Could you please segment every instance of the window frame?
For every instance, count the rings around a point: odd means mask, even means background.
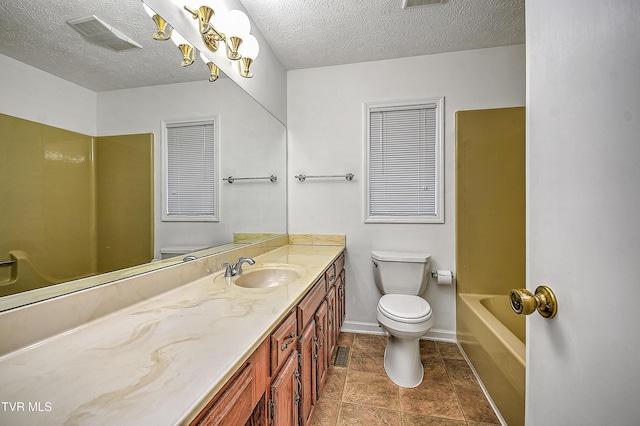
[[[219,116],[216,115],[204,118],[161,120],[162,132],[162,179],[163,184],[162,191],[162,222],[220,222],[220,186],[219,182],[220,166],[220,144],[219,140],[220,130]],[[215,213],[212,215],[184,216],[168,215],[168,186],[169,182],[168,175],[168,126],[179,124],[183,124],[187,125],[192,124],[205,124],[207,123],[213,123],[214,147],[214,158],[213,162],[214,170],[214,209]]]
[[[364,185],[364,223],[425,224],[444,224],[444,96],[439,97],[399,101],[375,102],[368,102],[363,105],[364,117],[364,170],[365,174]],[[435,216],[372,216],[370,200],[370,150],[371,146],[370,121],[372,111],[380,109],[407,109],[416,108],[423,106],[435,106],[436,113],[435,158],[435,177],[436,181],[435,208]]]

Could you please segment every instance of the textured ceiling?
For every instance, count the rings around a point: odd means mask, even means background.
[[[520,44],[525,43],[524,0],[446,0],[444,4],[402,9],[403,0],[241,0],[287,70],[414,56],[464,50]]]
[[[191,67],[180,67],[181,53],[171,41],[156,42],[151,36],[155,31],[155,25],[145,12],[140,0],[13,0],[0,2],[0,53],[97,92],[102,91],[208,79],[208,67],[200,60]],[[143,48],[118,52],[90,43],[65,22],[69,20],[94,15],[140,44]]]
[[[402,0],[241,0],[287,70],[420,55],[524,43],[524,0],[448,0],[442,5],[426,6],[402,10]],[[150,38],[156,27],[143,10],[140,0],[14,0],[0,2],[0,53],[95,91],[101,91],[207,79],[207,67],[199,61],[191,67],[179,67],[180,53],[171,42],[159,42]],[[65,23],[69,20],[94,14],[141,45],[142,49],[115,52],[89,43]]]

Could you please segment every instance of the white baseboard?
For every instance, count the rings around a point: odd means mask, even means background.
[[[455,330],[437,329],[432,328],[423,339],[429,340],[458,343],[457,342],[456,334]]]
[[[363,334],[367,334],[386,335],[385,331],[376,323],[355,322],[349,321],[345,321],[342,326],[341,329],[342,332],[346,332]]]
[[[376,323],[371,323],[351,321],[344,321],[341,331],[346,332],[364,334],[386,335],[385,330]],[[455,330],[436,329],[432,329],[422,338],[426,340],[430,340],[450,342],[457,342]]]

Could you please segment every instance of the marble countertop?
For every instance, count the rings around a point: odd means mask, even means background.
[[[307,272],[288,285],[267,289],[247,289],[234,285],[228,286],[223,279],[217,279],[220,271],[113,313],[0,358],[0,424],[24,425],[57,424],[113,424],[170,425],[188,423],[296,304],[343,248],[339,246],[304,246],[288,245],[256,257],[257,264],[272,263],[301,265]],[[162,271],[157,271],[158,279],[162,279]],[[244,266],[246,272],[252,266]]]

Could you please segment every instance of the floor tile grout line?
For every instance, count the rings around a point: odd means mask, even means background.
[[[380,374],[375,372],[355,370],[352,368],[351,357],[353,353],[353,348],[360,345],[357,343],[358,335],[356,332],[350,340],[351,344],[346,346],[350,348],[349,353],[349,360],[346,368],[345,377],[341,392],[340,399],[335,401],[338,403],[338,416],[336,420],[336,426],[340,419],[343,409],[343,404],[349,404],[357,406],[372,407],[399,413],[402,425],[404,421],[405,414],[410,415],[415,414],[422,415],[422,413],[416,413],[403,410],[401,404],[399,410],[395,410],[385,407],[380,407],[375,405],[361,404],[343,400],[347,384],[347,377],[349,372]],[[463,409],[452,375],[453,373],[450,369],[446,368],[445,359],[449,359],[456,360],[461,359],[468,364],[468,361],[462,353],[462,358],[448,356],[444,357],[442,350],[444,350],[434,341],[436,350],[434,356],[438,358],[445,368],[447,382],[454,392],[457,405],[464,418],[463,422],[466,424],[471,421]],[[396,385],[398,392],[398,396],[401,402],[400,387]],[[435,416],[429,416],[445,419],[454,420],[445,417]],[[460,385],[463,389],[467,386]],[[366,349],[366,345],[364,345],[363,349]],[[471,384],[467,388],[473,387]],[[343,368],[338,369],[343,370]]]

